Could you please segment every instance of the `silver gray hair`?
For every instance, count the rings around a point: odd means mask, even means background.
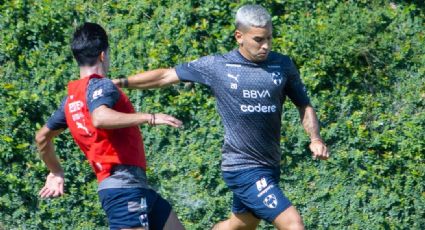
[[[236,29],[240,29],[241,26],[246,27],[259,27],[263,28],[268,26],[271,25],[271,17],[267,10],[261,6],[259,5],[245,5],[238,9],[238,10],[236,14]]]

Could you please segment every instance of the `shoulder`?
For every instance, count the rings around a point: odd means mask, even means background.
[[[97,99],[101,98],[112,97],[116,99],[120,96],[120,92],[118,88],[110,79],[106,78],[91,78],[89,82],[87,89],[87,95],[86,95],[89,102],[91,102]]]
[[[221,61],[220,55],[207,55],[209,56],[204,56],[189,62],[185,63],[179,66],[181,67],[192,70],[196,70],[204,74],[213,72],[220,66],[223,61]]]
[[[51,115],[46,124],[49,129],[54,130],[58,130],[63,128],[67,128],[65,112],[65,105],[68,97],[66,95],[62,100],[60,105],[58,109]]]
[[[118,88],[110,79],[104,78],[93,78],[90,79],[88,88],[86,96],[89,110],[91,113],[95,109],[101,105],[107,105],[111,109],[119,99],[121,94]]]
[[[293,65],[292,59],[287,55],[280,53],[272,51],[269,54],[269,56],[268,61],[274,63],[278,63],[282,65]]]
[[[242,64],[247,62],[247,61],[240,53],[238,49],[234,49],[224,54],[218,55],[217,54],[217,58],[223,61],[223,62],[230,63],[240,63]]]
[[[227,61],[235,59],[236,56],[237,58],[237,55],[235,55],[235,51],[234,50],[227,53],[222,54],[218,53],[219,54],[213,54],[200,57],[187,63],[190,66],[200,65],[202,66],[215,67],[213,66],[219,63],[227,62]]]
[[[106,86],[108,87],[115,86],[111,79],[105,78],[93,78],[89,80],[89,88],[98,87]]]
[[[269,65],[279,65],[283,71],[290,75],[298,74],[298,70],[291,57],[287,55],[272,51],[269,55],[268,62]]]
[[[194,60],[188,63],[190,65],[204,65],[209,66],[214,64],[218,61],[220,60],[220,55],[207,55],[209,56],[204,56]]]
[[[118,93],[118,89],[117,87],[110,79],[106,78],[91,78],[88,85],[88,93],[90,94],[94,93],[101,94],[107,92],[113,92],[117,91]]]

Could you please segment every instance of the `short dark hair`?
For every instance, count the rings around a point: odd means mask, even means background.
[[[105,30],[99,25],[95,23],[90,23],[86,22],[81,26],[77,28],[73,36],[71,47],[72,52],[79,66],[91,66],[95,65],[98,58],[102,51],[107,51],[109,46],[108,41],[108,37]]]

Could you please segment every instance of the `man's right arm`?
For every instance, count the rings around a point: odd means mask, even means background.
[[[60,134],[64,129],[52,130],[45,125],[38,131],[35,138],[40,157],[45,164],[48,168],[50,172],[47,177],[44,187],[39,192],[40,197],[45,198],[52,198],[57,197],[63,195],[64,191],[64,175],[63,170],[57,157],[55,153],[54,146],[52,141],[54,137]]]
[[[148,71],[131,76],[126,79],[116,79],[112,80],[115,85],[126,88],[139,89],[143,89],[158,88],[167,86],[173,84],[178,83],[180,80],[174,68],[168,69],[159,69]]]
[[[63,195],[64,191],[64,173],[56,154],[54,146],[53,139],[67,128],[66,118],[64,112],[64,106],[66,102],[67,98],[66,95],[62,100],[60,107],[55,111],[49,119],[46,125],[44,125],[41,129],[37,131],[35,138],[36,145],[41,159],[46,165],[50,172],[46,178],[45,186],[40,190],[39,194],[41,198],[52,198],[57,197]]]
[[[124,88],[143,89],[158,88],[177,83],[180,81],[197,83],[211,87],[214,81],[217,68],[222,65],[217,65],[221,61],[215,56],[211,55],[209,56],[205,56],[192,61],[180,64],[173,68],[165,69],[159,69],[148,71],[131,76],[128,78],[122,78],[113,80],[113,83],[118,86]]]
[[[93,80],[89,84],[87,96],[88,106],[87,104],[91,117],[92,123],[95,128],[111,129],[115,129],[136,126],[145,123],[152,125],[159,125],[163,124],[175,127],[181,126],[181,121],[171,116],[165,114],[141,113],[131,113],[121,112],[114,109],[115,104],[119,100],[120,94],[118,88],[108,79]],[[144,77],[137,77],[135,81],[144,80]],[[147,76],[152,78],[152,74]]]

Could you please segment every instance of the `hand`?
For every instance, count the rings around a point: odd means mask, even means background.
[[[124,77],[120,77],[122,78],[114,79],[111,80],[113,84],[114,84],[118,87],[123,88],[127,88],[129,83],[128,79]]]
[[[121,79],[112,79],[111,82],[112,80],[113,84],[117,86],[117,87],[121,87],[120,80]]]
[[[183,122],[179,120],[172,116],[166,114],[162,114],[160,113],[158,114],[151,114],[152,118],[149,124],[154,125],[163,124],[171,126],[176,128],[181,127],[182,123]]]
[[[63,172],[55,173],[50,172],[47,177],[46,180],[44,187],[40,190],[39,194],[41,198],[53,198],[58,197],[64,194],[64,177]]]
[[[311,142],[309,146],[312,153],[313,159],[317,159],[318,158],[322,160],[327,160],[329,157],[329,152],[326,146],[322,140],[320,139],[316,139]]]

